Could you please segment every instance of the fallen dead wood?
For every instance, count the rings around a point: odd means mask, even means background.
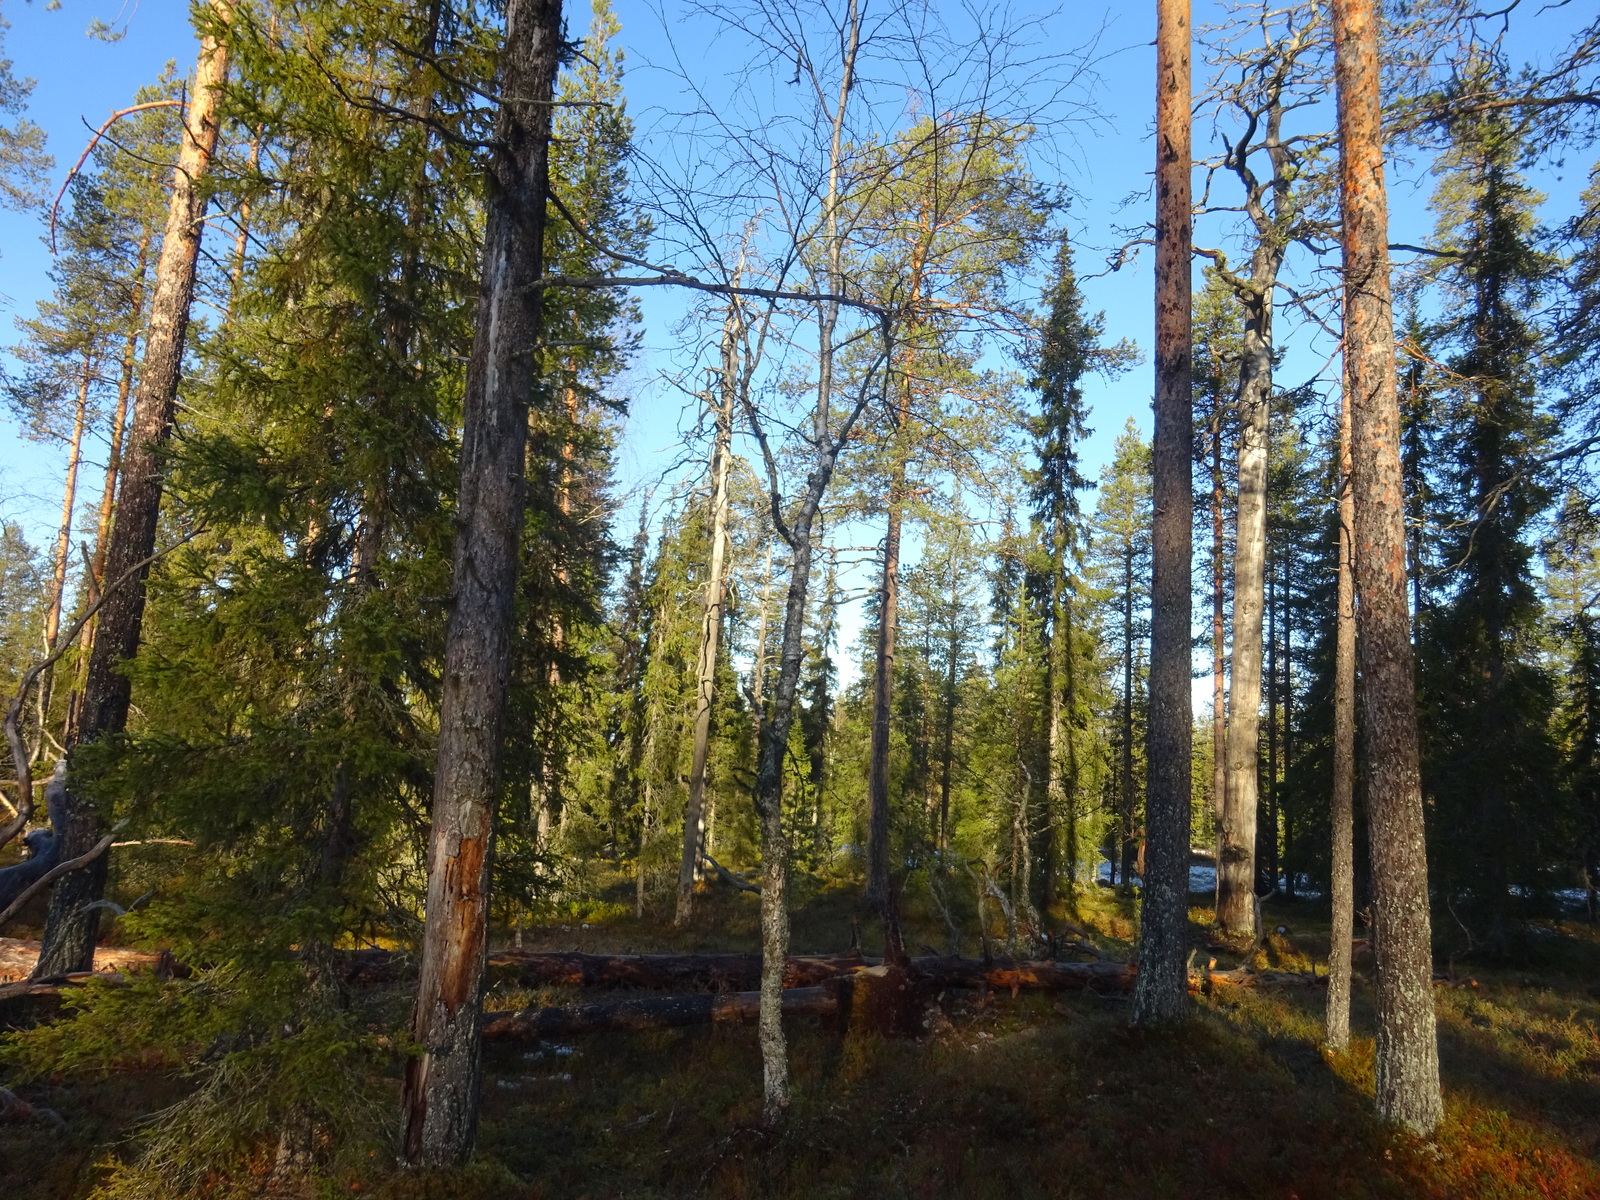
[[[903,969],[841,956],[790,960],[795,979],[849,961],[854,965],[819,984],[787,987],[782,997],[785,1016],[848,1016],[850,1026],[881,1032],[907,1032],[916,1026],[911,1018],[933,994],[949,988],[989,988],[997,990],[1090,990],[1119,993],[1131,990],[1135,972],[1124,963],[996,962],[941,956],[914,959]],[[759,991],[743,990],[596,1002],[569,1007],[531,1008],[512,1014],[485,1014],[484,1038],[511,1041],[591,1032],[660,1029],[701,1024],[743,1023],[755,1020],[759,1010]],[[692,956],[616,956],[633,969],[629,958],[686,958]]]
[[[27,979],[32,973],[41,948],[38,940],[0,937],[0,985]],[[101,946],[95,950],[94,967],[96,972],[116,972],[142,968],[154,969],[162,960],[159,953],[117,947]]]
[[[488,969],[493,980],[525,987],[560,986],[678,990],[744,991],[759,987],[761,960],[758,954],[728,953],[613,955],[575,952],[533,952],[508,950],[489,954]],[[414,977],[415,961],[409,956],[381,950],[352,951],[341,969],[346,982],[356,987],[395,982]],[[877,962],[854,953],[830,955],[794,955],[787,960],[784,987],[806,987]]]
[[[536,1008],[514,1013],[486,1014],[483,1036],[487,1041],[522,1041],[543,1037],[618,1030],[654,1030],[703,1024],[737,1024],[754,1022],[759,1015],[760,991],[704,993],[595,1002],[567,1008]],[[785,989],[781,1007],[784,1016],[834,1016],[840,1009],[840,989],[830,985]]]
[[[623,987],[661,990],[704,989],[719,991],[744,991],[759,987],[761,958],[759,954],[686,954],[604,955],[573,953],[508,953],[491,955],[489,965],[495,976],[526,986],[561,985],[585,987]],[[810,987],[875,962],[853,954],[788,957],[784,975],[784,988]]]

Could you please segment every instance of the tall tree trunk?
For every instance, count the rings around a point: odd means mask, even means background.
[[[1431,936],[1412,653],[1409,635],[1405,540],[1382,137],[1377,15],[1373,0],[1333,0],[1341,158],[1347,372],[1352,398],[1355,577],[1361,625],[1359,648],[1364,709],[1377,983],[1376,1098],[1379,1115],[1426,1136],[1442,1119],[1432,982]]]
[[[73,518],[76,510],[77,486],[94,364],[91,354],[86,349],[83,358],[64,482],[60,525],[53,559],[50,602],[45,617],[44,640],[46,653],[54,652],[58,638],[67,582]],[[53,667],[42,672],[38,686],[39,741],[34,750],[34,761],[42,759],[47,744],[49,712],[52,697]]]
[[[115,580],[134,570],[154,552],[163,485],[163,458],[173,423],[206,203],[200,185],[215,150],[219,125],[218,109],[228,64],[227,45],[210,33],[203,38],[172,186],[166,226],[152,297],[150,320],[106,562],[106,575]],[[145,601],[145,567],[103,603],[85,682],[78,736],[84,742],[120,732],[126,724],[131,684],[120,665],[138,652]],[[90,907],[102,894],[110,855],[102,853],[89,865],[61,878],[54,886],[36,978],[91,969],[100,909]],[[97,810],[69,795],[67,831],[62,858],[85,854],[102,836]],[[231,0],[210,0],[210,18],[225,28],[232,15]]]
[[[731,307],[722,333],[720,399],[715,415],[715,429],[711,462],[711,544],[703,607],[697,666],[696,706],[689,791],[685,809],[682,851],[677,884],[674,924],[681,927],[691,920],[694,886],[703,848],[705,782],[714,698],[715,676],[725,608],[725,569],[729,507],[728,486],[734,401],[738,383],[736,330],[737,308]]]
[[[1191,792],[1192,699],[1190,683],[1192,578],[1192,269],[1190,6],[1187,0],[1157,0],[1155,421],[1153,455],[1153,564],[1145,872],[1140,926],[1139,973],[1130,1020],[1137,1026],[1179,1021],[1187,1011],[1187,886]]]
[[[109,430],[109,448],[97,515],[95,545],[89,564],[87,592],[91,604],[98,596],[104,578],[128,409],[138,363],[137,356],[143,310],[149,247],[152,235],[147,225],[139,242],[131,292],[128,325],[120,366],[117,397]],[[63,744],[69,746],[78,738],[81,721],[81,701],[89,661],[92,653],[98,621],[93,618],[85,628],[72,695],[69,700],[62,738]]]
[[[942,726],[941,766],[937,837],[935,842],[941,851],[948,850],[949,836],[950,803],[953,777],[953,748],[956,713],[960,639],[956,621],[959,603],[958,582],[952,570],[951,587],[951,620],[946,651],[947,659],[944,686],[944,707]]]
[[[1337,603],[1336,619],[1333,772],[1331,803],[1331,892],[1332,918],[1326,1022],[1326,1044],[1337,1050],[1348,1048],[1350,1030],[1351,961],[1354,911],[1353,816],[1355,713],[1356,623],[1352,547],[1354,513],[1351,474],[1352,459],[1350,390],[1347,382],[1342,391],[1338,449],[1339,459]]]
[[[1211,571],[1213,706],[1212,731],[1212,810],[1216,856],[1215,887],[1220,892],[1222,818],[1226,793],[1226,683],[1224,659],[1225,655],[1225,572],[1224,561],[1225,539],[1222,410],[1219,391],[1212,420],[1211,495],[1210,499],[1212,534]]]
[[[1070,671],[1071,625],[1064,599],[1064,565],[1057,563],[1052,571],[1052,630],[1046,669],[1046,717],[1048,724],[1046,742],[1045,783],[1046,825],[1046,853],[1044,857],[1042,901],[1047,911],[1057,898],[1057,875],[1060,868],[1054,859],[1057,816],[1067,810],[1067,781],[1062,762],[1063,755],[1071,753],[1070,734],[1065,732],[1063,687]],[[1072,871],[1075,847],[1069,847],[1067,855],[1069,875]]]
[[[1238,458],[1238,493],[1233,578],[1233,632],[1226,745],[1226,778],[1219,842],[1217,923],[1224,938],[1240,940],[1254,938],[1255,854],[1259,771],[1266,535],[1265,527],[1270,399],[1272,380],[1271,286],[1242,297],[1248,309],[1242,342],[1238,395],[1241,425]]]
[[[96,543],[91,562],[92,591],[97,594],[104,578],[127,419],[128,403],[132,395],[138,362],[137,355],[144,301],[146,270],[151,235],[148,228],[140,240],[130,301],[129,328],[125,339],[119,375],[117,398],[110,427],[110,443],[97,519]],[[87,627],[91,646],[98,620]]]
[[[892,472],[889,489],[883,565],[879,596],[879,624],[876,649],[868,785],[868,859],[866,897],[869,904],[882,913],[889,901],[889,761],[893,684],[898,616],[900,551],[906,467],[901,457]]]
[[[1119,825],[1117,843],[1118,862],[1124,891],[1131,895],[1135,837],[1134,818],[1135,806],[1134,783],[1134,689],[1135,683],[1134,606],[1135,602],[1134,553],[1131,547],[1124,547],[1124,574],[1122,594],[1123,652],[1122,672],[1123,680]]]
[[[1268,655],[1266,681],[1267,709],[1267,753],[1265,793],[1264,854],[1268,892],[1276,891],[1278,877],[1279,779],[1279,758],[1281,679],[1279,671],[1278,614],[1278,584],[1275,561],[1269,557],[1267,603],[1267,639]],[[1257,874],[1258,880],[1261,872],[1258,866]]]
[[[552,95],[562,46],[560,0],[508,0],[499,69],[500,103],[488,185],[483,276],[464,401],[459,512],[453,567],[453,601],[446,641],[424,935],[412,1034],[421,1050],[407,1064],[403,1102],[405,1159],[414,1164],[442,1166],[464,1161],[475,1143],[481,1076],[479,1017],[487,933],[493,809],[499,797],[503,715],[509,668],[524,501],[524,458],[544,298],[537,284],[542,272]]]
[[[1064,594],[1060,606],[1060,625],[1064,632],[1063,665],[1065,680],[1061,695],[1064,710],[1062,735],[1066,754],[1065,775],[1062,782],[1062,802],[1066,820],[1064,854],[1069,909],[1076,911],[1078,888],[1079,832],[1078,825],[1078,795],[1080,783],[1080,771],[1077,755],[1076,724],[1077,700],[1074,620],[1071,596]],[[1063,593],[1071,587],[1070,580],[1063,580]]]

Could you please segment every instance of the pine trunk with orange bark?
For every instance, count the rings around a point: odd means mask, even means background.
[[[166,228],[156,274],[131,427],[123,456],[117,508],[107,551],[105,573],[111,579],[133,576],[101,605],[75,733],[82,742],[121,732],[125,727],[132,685],[120,666],[138,652],[145,601],[145,563],[154,552],[164,481],[164,456],[173,426],[206,204],[201,184],[217,145],[221,94],[228,67],[228,50],[220,35],[233,15],[229,0],[212,0],[206,12],[213,28],[204,36],[172,184]],[[103,893],[109,855],[101,854],[85,867],[62,877],[54,886],[37,973],[39,978],[91,969],[100,909],[91,907]],[[101,821],[92,806],[70,800],[63,859],[80,856],[102,837]]]
[[[1406,553],[1381,117],[1378,13],[1373,0],[1335,0],[1333,7],[1343,221],[1346,378],[1350,389],[1355,580],[1360,626],[1359,651],[1365,739],[1377,980],[1376,1099],[1379,1115],[1426,1136],[1442,1119],[1436,1026],[1432,990],[1431,933],[1412,650],[1409,625]]]
[[[1187,0],[1157,0],[1155,421],[1153,453],[1153,561],[1149,707],[1149,772],[1146,821],[1146,853],[1139,947],[1139,971],[1131,1019],[1138,1026],[1180,1021],[1187,1009],[1187,880],[1189,860],[1192,714],[1191,682],[1192,424],[1192,267],[1190,7]]]

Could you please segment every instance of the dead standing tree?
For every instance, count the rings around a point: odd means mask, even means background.
[[[540,341],[543,304],[542,275],[553,93],[562,46],[560,0],[509,0],[498,70],[499,104],[487,175],[486,220],[480,300],[464,398],[459,511],[452,575],[454,591],[446,641],[420,977],[411,1028],[420,1051],[407,1062],[403,1101],[405,1160],[416,1165],[445,1166],[465,1160],[475,1144],[481,1077],[480,1009],[487,936],[493,810],[498,799],[524,499],[525,448],[537,366],[530,349]]]
[[[1431,937],[1413,662],[1407,601],[1407,562],[1395,368],[1378,46],[1380,25],[1373,0],[1335,0],[1332,8],[1338,107],[1343,225],[1346,378],[1351,397],[1352,488],[1354,504],[1354,563],[1360,627],[1359,649],[1365,728],[1377,984],[1376,1104],[1381,1116],[1427,1136],[1443,1118],[1432,985]]]
[[[1138,977],[1131,1017],[1134,1025],[1156,1025],[1181,1020],[1187,1009],[1186,950],[1192,731],[1191,669],[1192,433],[1191,251],[1192,247],[1190,13],[1189,0],[1157,0],[1155,422],[1153,456],[1154,491],[1151,650],[1149,694],[1149,771],[1144,901],[1141,914]]]
[[[1223,791],[1219,814],[1217,920],[1223,937],[1245,941],[1255,936],[1256,852],[1269,436],[1273,384],[1275,295],[1287,252],[1296,242],[1316,245],[1333,227],[1318,166],[1332,140],[1328,133],[1286,134],[1283,123],[1291,113],[1310,106],[1326,91],[1325,26],[1319,5],[1301,4],[1282,9],[1267,7],[1239,22],[1251,44],[1238,51],[1224,43],[1221,78],[1213,88],[1215,115],[1240,121],[1242,129],[1209,170],[1234,175],[1243,191],[1242,207],[1253,243],[1247,271],[1234,271],[1222,250],[1197,250],[1213,260],[1217,274],[1231,287],[1245,313],[1236,394],[1239,428],[1232,644]],[[1257,160],[1264,155],[1268,170],[1258,175]],[[1237,36],[1237,26],[1229,26],[1223,34]]]

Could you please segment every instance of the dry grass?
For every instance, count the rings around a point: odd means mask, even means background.
[[[1177,1030],[1142,1035],[1126,1028],[1126,1000],[1086,997],[947,995],[923,1039],[842,1038],[801,1022],[791,1030],[797,1101],[781,1134],[759,1129],[759,1065],[753,1029],[606,1035],[533,1048],[494,1047],[488,1056],[480,1160],[470,1172],[435,1175],[398,1174],[375,1148],[371,1172],[324,1180],[321,1194],[466,1200],[481,1196],[558,1198],[747,1197],[1057,1197],[1488,1198],[1600,1196],[1600,945],[1591,929],[1539,933],[1530,963],[1437,992],[1449,1119],[1431,1145],[1378,1126],[1370,1114],[1372,1047],[1366,989],[1358,983],[1353,1050],[1334,1057],[1320,1049],[1322,989],[1222,989],[1197,1001],[1193,1020]],[[65,1131],[0,1126],[0,1185],[9,1200],[48,1200],[85,1195],[99,1174],[94,1165],[135,1113],[160,1103],[161,1080],[129,1076],[57,1087],[38,1098],[63,1112]],[[527,947],[624,951],[751,949],[756,936],[754,897],[710,896],[698,936],[626,915],[559,921],[526,934]],[[1257,952],[1258,965],[1307,970],[1321,961],[1327,923],[1307,904],[1268,906],[1269,922],[1288,927]],[[853,890],[817,889],[795,913],[796,950],[838,950],[848,943],[856,904]],[[1109,950],[1125,946],[1135,927],[1132,903],[1097,889],[1073,914]],[[943,924],[909,897],[907,943],[944,947]],[[496,995],[495,1006],[571,999],[571,992]]]

